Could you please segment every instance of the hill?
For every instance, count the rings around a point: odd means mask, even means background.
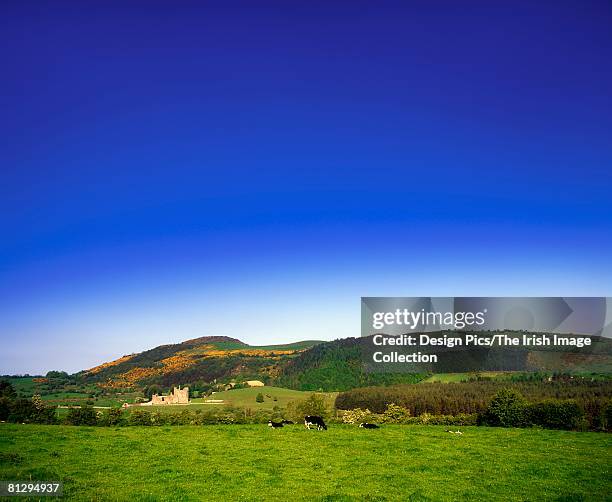
[[[362,351],[367,342],[366,338],[347,338],[319,344],[301,353],[286,364],[276,380],[277,385],[301,390],[320,391],[340,391],[360,387],[379,385],[388,385],[396,383],[415,383],[425,378],[426,374],[378,373],[368,373],[363,370],[362,357]]]
[[[347,338],[319,344],[301,353],[287,362],[276,380],[277,385],[302,390],[342,391],[360,387],[420,382],[434,373],[446,374],[469,371],[484,376],[495,377],[516,372],[533,372],[542,371],[550,373],[561,370],[573,373],[609,372],[612,365],[612,340],[594,336],[593,340],[597,342],[589,353],[574,354],[563,348],[542,347],[535,350],[531,348],[495,349],[477,348],[466,351],[463,346],[448,350],[442,350],[438,347],[420,347],[419,351],[439,353],[440,359],[438,363],[429,365],[420,365],[416,373],[381,373],[367,372],[363,370],[363,356],[372,353],[372,347],[369,338]],[[466,337],[471,332],[431,332],[430,336],[447,336]],[[487,335],[492,336],[494,332],[479,332],[480,336]],[[506,332],[509,336],[515,332]]]
[[[77,374],[80,382],[110,389],[135,389],[154,384],[166,388],[175,385],[197,385],[203,390],[212,383],[240,382],[251,379],[261,380],[267,384],[305,391],[342,391],[360,387],[420,382],[435,373],[482,372],[522,372],[547,371],[596,372],[609,371],[612,355],[612,341],[598,337],[592,337],[598,342],[589,353],[573,354],[565,350],[519,348],[502,350],[478,348],[469,351],[469,357],[459,356],[458,349],[440,351],[440,361],[432,366],[420,366],[419,373],[376,373],[363,371],[362,355],[372,346],[366,338],[349,338],[326,342],[311,340],[288,344],[261,346],[251,346],[237,339],[223,336],[194,338],[178,344],[164,345],[136,354],[128,355]],[[422,352],[439,351],[437,347],[422,348]],[[452,333],[463,338],[468,332]],[[451,332],[439,332],[445,336]]]
[[[259,379],[268,382],[278,375],[286,361],[322,342],[313,340],[287,344],[267,346],[251,346],[237,339],[223,336],[212,336],[193,339],[177,344],[163,345],[140,353],[128,355],[84,371],[77,375],[82,382],[94,382],[103,387],[116,388],[132,388],[137,386],[156,384],[164,387],[195,382],[211,382],[215,380],[233,380]]]
[[[81,372],[77,376],[82,383],[92,383],[108,389],[130,389],[156,385],[166,388],[177,384],[190,385],[201,383],[239,381],[251,379],[263,380],[267,385],[275,385],[303,391],[340,391],[358,387],[399,383],[415,383],[424,378],[425,374],[385,374],[365,373],[362,368],[362,351],[365,341],[361,338],[349,338],[326,342],[311,340],[287,344],[264,346],[251,346],[237,339],[223,336],[195,338],[178,344],[163,345],[140,353],[128,355]]]

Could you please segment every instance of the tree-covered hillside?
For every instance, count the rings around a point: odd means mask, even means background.
[[[137,354],[127,355],[77,374],[78,379],[83,382],[93,382],[109,388],[129,388],[155,384],[167,388],[173,385],[188,385],[197,382],[211,382],[215,380],[234,380],[259,379],[269,382],[275,378],[286,362],[301,352],[321,342],[317,341],[304,341],[293,344],[266,346],[251,346],[234,338],[219,336],[198,338],[180,343],[160,346]]]
[[[288,361],[281,374],[276,381],[277,385],[303,390],[339,391],[374,385],[388,385],[396,383],[415,383],[424,378],[425,374],[371,373],[365,373],[362,368],[362,348],[366,340],[362,338],[347,338],[319,344],[300,354],[292,360]]]

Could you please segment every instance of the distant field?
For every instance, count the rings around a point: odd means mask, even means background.
[[[435,374],[422,381],[421,383],[440,382],[448,383],[465,382],[477,375],[474,373],[444,373],[442,374]],[[495,378],[503,379],[509,377],[513,374],[510,372],[481,372],[477,374],[482,377]]]
[[[34,382],[40,377],[4,377],[0,379],[9,381],[20,396],[31,397],[33,394],[40,393],[43,400],[52,405],[80,405],[89,402],[93,402],[95,406],[107,406],[120,407],[126,401],[131,403],[142,394],[139,392],[124,392],[120,394],[92,398],[91,395],[99,390],[95,384],[89,384],[81,387],[73,386],[74,390],[64,391],[66,390],[49,393],[45,392],[46,383]]]
[[[270,345],[262,346],[251,346],[250,348],[256,349],[275,350],[303,350],[325,342],[317,340],[306,340],[297,342],[285,344]]]
[[[0,424],[0,480],[60,480],[64,482],[66,499],[75,500],[314,500],[324,501],[377,500],[501,500],[608,500],[611,492],[612,435],[526,429],[462,428],[464,436],[447,434],[441,426],[388,426],[372,431],[347,426],[331,425],[328,431],[307,431],[300,424],[273,431],[264,425],[97,428]]]
[[[445,373],[435,374],[421,381],[420,383],[424,383],[439,382],[448,383],[465,382],[477,376],[499,380],[510,380],[515,376],[526,372],[493,371],[487,372],[469,373]],[[572,371],[572,375],[576,377],[582,377],[594,380],[610,380],[610,375],[603,373],[584,372],[578,371]]]
[[[307,340],[285,344],[268,345],[260,346],[247,345],[237,341],[216,341],[211,343],[216,349],[223,350],[257,349],[269,351],[276,350],[303,350],[324,342],[317,340]]]
[[[58,393],[46,394],[40,397],[44,400],[48,401],[65,400],[85,400],[90,399],[90,394],[85,393],[73,392],[56,392]]]
[[[32,395],[37,385],[34,381],[34,377],[4,377],[0,378],[9,382],[18,393],[22,393]]]
[[[313,392],[299,391],[277,387],[265,386],[267,387],[255,387],[218,392],[206,399],[223,400],[223,404],[242,408],[263,409],[271,409],[275,406],[286,407],[287,403],[291,401],[306,399]],[[260,393],[264,394],[264,403],[256,403],[256,396]],[[329,400],[332,403],[337,393],[323,393]],[[205,399],[193,399],[192,403],[203,403]]]
[[[184,410],[210,410],[211,408],[227,406],[241,408],[249,408],[255,411],[259,409],[264,410],[271,410],[276,406],[285,408],[290,401],[296,401],[305,399],[313,393],[282,388],[265,386],[267,387],[256,387],[220,392],[214,394],[207,398],[192,399],[190,405],[170,405],[135,407],[127,408],[128,412],[138,409],[153,411],[160,411],[164,413],[178,413]],[[101,398],[93,401],[94,406],[107,407],[121,407],[121,401]],[[54,404],[78,406],[87,400],[82,398],[73,400],[66,399],[58,400]],[[327,406],[332,409],[337,393],[322,393],[326,398]],[[68,413],[68,409],[58,409],[58,415],[61,419]],[[261,392],[264,396],[264,403],[258,403],[255,396]],[[205,403],[205,399],[222,400],[222,403]]]

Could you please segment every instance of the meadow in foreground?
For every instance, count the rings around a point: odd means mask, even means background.
[[[66,499],[82,500],[401,500],[608,500],[611,492],[612,436],[601,433],[584,433],[542,430],[464,427],[462,436],[446,433],[444,426],[385,426],[379,430],[363,430],[349,425],[331,425],[328,431],[309,431],[299,424],[274,431],[263,425],[238,425],[112,428],[0,424],[0,480],[62,480]]]

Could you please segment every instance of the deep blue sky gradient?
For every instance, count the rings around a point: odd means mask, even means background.
[[[224,334],[255,344],[359,335],[359,296],[484,295],[612,295],[612,5],[608,2],[261,2],[103,2],[12,2],[0,6],[2,59],[0,137],[0,373],[79,370],[127,353],[203,335]]]

